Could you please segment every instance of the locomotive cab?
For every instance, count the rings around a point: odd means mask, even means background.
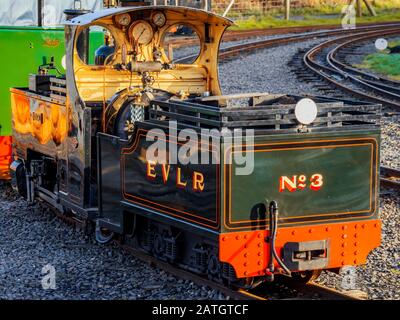
[[[221,94],[218,78],[217,62],[219,43],[225,29],[232,23],[228,20],[199,10],[190,10],[178,7],[172,8],[159,6],[131,9],[125,8],[106,10],[99,14],[94,13],[70,20],[66,27],[66,33],[71,35],[69,41],[71,46],[67,51],[67,83],[75,84],[69,90],[71,99],[78,96],[85,105],[99,105],[102,109],[102,131],[128,139],[133,130],[135,120],[144,120],[148,118],[147,109],[150,101],[156,99],[166,100],[171,98],[180,100],[207,95],[217,95]],[[87,37],[94,33],[91,30],[98,28],[105,33],[105,44],[96,50],[94,59],[88,56],[84,46],[88,41]],[[176,49],[189,42],[192,57],[184,61],[175,55]]]

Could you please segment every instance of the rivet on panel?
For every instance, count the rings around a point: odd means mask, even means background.
[[[358,233],[355,233],[354,236],[356,239],[358,237]]]
[[[341,255],[344,256],[345,256],[345,252],[342,252]]]
[[[258,252],[258,256],[262,256],[263,255],[262,252]]]
[[[243,265],[246,267],[247,266],[247,262],[246,261]]]
[[[342,237],[344,239],[346,239],[347,238],[347,234],[343,234]]]
[[[294,236],[296,233],[296,231],[294,229],[291,234]]]
[[[262,265],[262,261],[258,261],[258,265]]]
[[[345,264],[344,260],[343,262],[342,260],[341,265],[344,266]]]
[[[358,251],[356,251],[355,250],[354,255],[358,255]]]
[[[354,262],[354,264],[357,264],[357,259],[355,259]]]
[[[237,235],[236,238],[236,240],[240,240],[240,235]]]
[[[225,235],[222,239],[222,241],[226,241],[227,239],[227,237]]]
[[[245,253],[244,256],[246,259],[248,257],[248,253]]]
[[[262,242],[258,243],[258,247],[262,247],[262,243],[260,243]]]
[[[245,236],[244,234],[244,239],[247,239],[248,238],[247,233]]]
[[[262,238],[262,234],[260,232],[258,235],[258,238]]]
[[[347,228],[346,224],[345,226],[344,224],[342,227],[342,230],[346,230]]]
[[[366,224],[362,224],[362,228],[365,229],[366,228]]]
[[[244,271],[244,275],[247,275],[249,273],[246,271]]]
[[[343,244],[342,242],[342,246],[344,249],[347,245],[347,243],[345,241]]]
[[[378,227],[378,223],[375,223],[374,226],[376,229]]]
[[[245,243],[244,248],[247,249],[248,247],[247,243],[246,245]]]
[[[358,227],[357,223],[356,225],[355,223],[354,228],[357,229]]]
[[[358,246],[358,242],[354,242],[354,246]]]
[[[312,233],[313,231],[313,229],[311,227],[309,230],[309,233]]]
[[[329,232],[331,229],[331,227],[327,226],[329,227],[326,227],[325,231],[326,229],[326,232]]]

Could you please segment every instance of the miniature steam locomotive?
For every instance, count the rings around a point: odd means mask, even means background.
[[[14,186],[29,203],[41,198],[63,213],[95,223],[96,240],[105,243],[116,237],[169,263],[206,276],[214,280],[247,287],[259,282],[273,280],[275,274],[283,273],[307,281],[325,269],[334,271],[344,266],[363,264],[371,251],[380,244],[381,223],[379,219],[379,155],[380,137],[379,116],[380,106],[360,103],[347,104],[333,99],[264,94],[221,95],[218,77],[218,49],[223,32],[232,24],[231,20],[200,10],[181,7],[148,6],[109,9],[76,17],[66,22],[66,77],[60,77],[44,72],[30,75],[30,87],[11,89],[15,159],[11,166]],[[200,42],[199,52],[190,62],[180,63],[173,58],[170,30],[178,30],[177,25],[191,29]],[[104,31],[105,43],[89,58],[88,46],[91,28]]]

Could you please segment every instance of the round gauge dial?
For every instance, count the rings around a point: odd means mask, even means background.
[[[115,21],[120,25],[126,27],[130,24],[131,20],[131,18],[129,14],[128,13],[124,13],[119,15],[118,14],[115,18]]]
[[[166,16],[161,12],[155,12],[152,17],[152,21],[157,27],[161,27],[165,25],[166,21]]]
[[[139,21],[132,27],[131,34],[134,39],[137,43],[145,45],[149,43],[152,40],[153,36],[153,30],[151,26],[148,22],[143,21]]]

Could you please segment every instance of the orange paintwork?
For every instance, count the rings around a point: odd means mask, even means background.
[[[13,120],[13,126],[15,131],[21,134],[30,134],[36,138],[41,144],[46,144],[51,140],[58,145],[63,141],[67,134],[68,127],[67,124],[67,120],[66,107],[58,104],[52,103],[39,99],[26,96],[23,91],[19,91],[14,89],[11,95],[11,100]]]
[[[12,137],[10,136],[0,136],[0,180],[9,180],[10,178],[9,166],[10,166],[12,158]]]
[[[276,241],[276,248],[279,255],[286,242],[300,242],[330,239],[329,264],[326,269],[341,267],[347,265],[356,265],[365,264],[367,256],[372,250],[380,245],[381,233],[381,220],[368,220],[363,221],[305,226],[285,228],[278,229]],[[219,240],[220,250],[219,255],[220,261],[230,263],[234,268],[238,278],[265,275],[266,270],[269,259],[269,246],[264,240],[268,234],[267,230],[261,230],[259,231],[248,231],[220,234]]]
[[[26,134],[30,132],[31,128],[30,127],[30,103],[29,98],[25,95],[11,93],[11,103],[13,123],[13,128],[18,132],[22,134]]]

